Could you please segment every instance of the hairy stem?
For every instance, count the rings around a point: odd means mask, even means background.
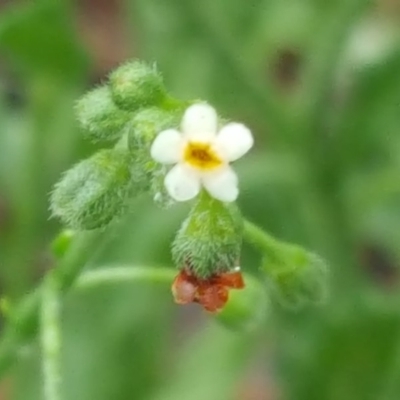
[[[73,284],[79,289],[95,287],[107,283],[134,282],[171,283],[176,272],[172,269],[141,267],[116,267],[85,272],[80,276],[82,270],[95,251],[102,246],[100,242],[106,235],[99,231],[83,232],[75,238],[69,250],[56,268],[49,273],[41,285],[23,299],[21,303],[14,311],[0,341],[0,377],[8,370],[17,357],[19,348],[33,338],[37,332],[39,307],[43,298],[52,295],[47,284],[57,281],[59,296],[67,292]],[[244,222],[244,236],[247,241],[263,252],[267,251],[272,255],[278,252],[284,243],[279,241],[249,221]],[[46,317],[46,322],[55,317],[54,301],[54,297],[43,311],[42,320]],[[47,360],[50,364],[46,366],[50,385],[57,369],[54,365],[49,365],[56,360]],[[43,337],[55,333],[54,326],[47,332],[44,326]],[[49,392],[57,390],[53,386]]]
[[[43,284],[41,311],[41,337],[44,396],[44,400],[61,400],[60,386],[61,384],[61,362],[60,358],[61,344],[60,297],[58,282],[51,273],[45,280]]]
[[[244,239],[262,253],[267,252],[273,257],[275,254],[279,254],[281,250],[284,243],[279,241],[261,228],[249,221],[245,219],[244,224]]]
[[[20,303],[15,307],[3,332],[0,342],[0,376],[2,376],[10,367],[17,357],[20,346],[24,344],[36,335],[38,324],[38,313],[42,298],[43,287],[43,283],[32,292],[22,299]],[[104,232],[98,231],[83,232],[75,238],[69,250],[54,270],[48,274],[55,276],[59,283],[61,292],[65,292],[73,283],[87,262],[93,255],[97,248],[100,248],[99,243],[104,236]]]
[[[105,283],[130,283],[134,282],[161,283],[161,284],[170,283],[173,279],[176,273],[173,269],[163,268],[140,267],[122,266],[116,266],[118,267],[103,268],[98,270],[88,271],[82,274],[76,283],[76,289],[81,290],[96,287]]]

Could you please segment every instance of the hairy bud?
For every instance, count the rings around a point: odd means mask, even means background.
[[[143,149],[149,153],[151,145],[156,136],[162,131],[171,128],[175,128],[179,126],[180,116],[156,107],[150,107],[142,110],[136,113],[128,125],[129,148],[134,153]]]
[[[116,104],[123,109],[134,111],[140,108],[159,105],[166,98],[166,93],[162,78],[155,66],[151,66],[146,63],[138,61],[132,61],[122,65],[110,74],[110,83],[113,97]]]
[[[238,211],[233,205],[228,205],[210,197],[204,190],[187,218],[182,225],[174,241],[172,251],[175,262],[179,268],[187,267],[194,275],[200,278],[206,278],[212,275],[233,270],[237,264],[240,256],[242,240],[242,221]]]
[[[90,158],[80,162],[65,173],[61,181],[57,183],[51,197],[51,209],[54,215],[58,217],[68,226],[77,230],[89,230],[106,226],[115,217],[120,215],[126,208],[128,199],[133,193],[133,188],[129,163],[129,157],[126,151],[113,149],[100,151]]]
[[[124,127],[131,117],[131,113],[118,108],[113,101],[109,86],[102,86],[90,91],[79,100],[76,105],[76,110],[77,118],[84,131],[85,136],[94,142],[108,142],[116,140],[120,138]]]
[[[262,266],[262,270],[267,276],[267,281],[272,291],[277,297],[281,304],[288,307],[295,308],[300,307],[308,303],[321,303],[327,298],[327,292],[328,268],[322,259],[315,254],[307,251],[301,247],[294,245],[288,245],[286,244],[282,246],[280,260],[265,257]]]
[[[148,176],[149,186],[149,190],[156,204],[161,207],[166,208],[175,203],[165,189],[164,179],[168,169],[167,167],[154,161],[150,156],[150,148],[154,139],[161,131],[172,128],[178,127],[180,119],[180,114],[167,111],[154,107],[140,111],[135,115],[127,126],[129,148],[138,170],[144,171]]]

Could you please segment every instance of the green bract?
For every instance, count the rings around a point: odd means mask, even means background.
[[[227,205],[217,200],[212,198],[204,191],[203,191],[187,218],[182,225],[175,239],[172,250],[174,260],[179,268],[187,266],[194,272],[197,277],[204,278],[216,273],[229,271],[233,268],[238,265],[241,250],[242,238],[242,223],[241,218],[237,210],[231,205]]]
[[[328,270],[326,265],[323,260],[313,253],[308,252],[304,249],[295,245],[284,245],[281,250],[280,259],[265,257],[262,266],[262,270],[268,277],[267,281],[272,291],[276,294],[278,299],[283,305],[294,308],[299,307],[307,303],[321,303],[327,298],[327,280]]]
[[[111,73],[110,78],[111,89],[114,101],[120,107],[129,111],[133,111],[144,107],[160,105],[166,97],[166,93],[161,74],[160,75],[154,66],[150,66],[146,63],[138,61],[134,61],[124,64]]]
[[[109,86],[101,86],[89,92],[78,101],[76,105],[76,110],[77,118],[87,137],[93,141],[98,142],[104,142],[116,140],[121,137],[123,128],[131,117],[131,113],[118,108],[113,101]]]
[[[60,217],[67,226],[79,230],[89,230],[105,226],[114,218],[120,215],[125,211],[128,199],[135,189],[132,183],[129,162],[129,157],[126,151],[113,149],[115,150],[101,150],[90,158],[77,164],[64,174],[63,178],[56,185],[51,197],[51,208],[53,215]]]

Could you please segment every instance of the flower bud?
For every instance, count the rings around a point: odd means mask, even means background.
[[[165,189],[164,180],[166,174],[168,170],[166,166],[158,163],[153,160],[150,155],[150,148],[153,141],[157,134],[164,130],[179,126],[180,116],[176,113],[170,112],[155,107],[142,110],[135,115],[127,126],[127,130],[129,147],[134,161],[134,168],[148,173],[149,187],[150,192],[156,204],[161,207],[166,208],[175,203]]]
[[[121,137],[122,133],[124,127],[131,117],[131,113],[120,109],[114,104],[109,86],[101,86],[89,92],[78,101],[76,105],[76,110],[77,118],[84,131],[85,136],[94,142],[103,142],[114,141]]]
[[[187,218],[182,225],[174,241],[172,251],[176,265],[180,268],[186,265],[194,275],[199,278],[207,278],[214,274],[230,271],[237,265],[240,256],[242,240],[242,220],[236,208],[232,205],[228,205],[210,197],[204,190]]]
[[[320,303],[327,299],[327,288],[328,270],[326,265],[322,259],[315,254],[308,252],[299,246],[283,244],[281,250],[282,252],[279,260],[274,258],[273,260],[265,257],[263,261],[262,269],[268,277],[267,281],[270,286],[272,291],[277,297],[281,304],[290,308],[297,308],[303,306],[308,303]]]
[[[130,111],[134,111],[140,108],[159,105],[164,99],[166,95],[163,79],[154,66],[151,66],[146,63],[138,61],[132,61],[122,65],[110,74],[110,82],[113,98],[116,104],[123,109]]]
[[[216,319],[228,328],[237,331],[243,331],[247,332],[252,331],[261,326],[268,316],[269,306],[269,299],[265,288],[263,284],[253,276],[244,275],[245,285],[244,289],[231,291],[228,302],[219,314],[216,315]]]
[[[141,110],[134,115],[127,127],[128,131],[129,145],[130,150],[135,153],[144,149],[148,154],[149,160],[153,160],[150,157],[150,147],[155,138],[161,131],[172,128],[178,127],[181,116],[161,109],[156,107],[152,107]]]
[[[91,157],[77,164],[65,173],[61,181],[57,183],[51,196],[51,208],[53,215],[57,216],[68,226],[77,230],[90,230],[106,226],[115,217],[121,215],[126,208],[128,199],[133,193],[133,188],[129,163],[129,156],[125,150],[101,150]]]

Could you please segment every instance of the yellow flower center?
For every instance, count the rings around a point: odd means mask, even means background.
[[[196,168],[204,170],[208,170],[216,168],[222,165],[223,162],[213,149],[212,149],[210,144],[206,143],[196,142],[189,142],[186,146],[184,150],[184,159],[187,163]]]

